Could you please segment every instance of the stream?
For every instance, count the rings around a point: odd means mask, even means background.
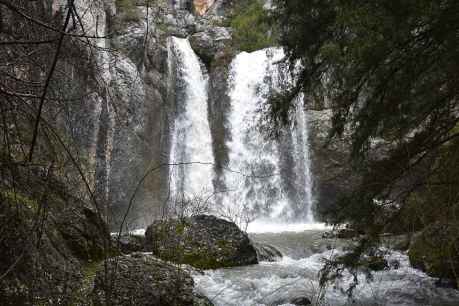
[[[318,300],[319,290],[318,274],[323,265],[324,258],[330,259],[339,254],[348,242],[340,240],[322,239],[323,230],[311,229],[312,230],[269,233],[250,233],[251,240],[261,243],[268,243],[282,252],[283,258],[273,262],[261,262],[256,265],[207,271],[193,275],[198,291],[208,297],[217,306],[294,305],[289,303],[292,299],[306,297],[312,301],[314,305],[414,305],[449,306],[458,305],[459,297],[459,291],[446,288],[440,288],[435,285],[436,279],[428,276],[424,273],[411,267],[407,255],[401,252],[389,251],[386,258],[392,267],[387,270],[374,272],[372,281],[368,280],[363,273],[358,277],[359,283],[355,290],[352,298],[348,298],[345,292],[352,280],[351,275],[347,274],[335,284],[331,284],[326,288],[322,299]]]

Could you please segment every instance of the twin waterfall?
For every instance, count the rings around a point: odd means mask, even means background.
[[[169,205],[176,209],[192,213],[196,208],[205,209],[210,213],[229,219],[244,227],[251,223],[283,223],[287,222],[308,223],[313,222],[312,208],[313,203],[309,153],[307,119],[298,97],[296,119],[291,128],[276,139],[269,139],[260,131],[267,96],[271,90],[279,89],[281,70],[276,63],[284,57],[281,49],[269,49],[248,53],[243,52],[236,56],[231,65],[229,79],[229,95],[231,103],[230,113],[226,115],[230,136],[225,139],[228,149],[229,163],[225,166],[222,177],[217,178],[214,169],[214,160],[208,108],[208,77],[204,67],[186,39],[172,37],[169,41],[169,68],[177,88],[175,95],[175,119],[172,125],[171,145],[170,154]]]

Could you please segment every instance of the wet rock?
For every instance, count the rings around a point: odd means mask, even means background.
[[[309,298],[305,297],[294,297],[292,298],[279,300],[269,304],[271,305],[269,306],[278,306],[288,304],[298,306],[303,306],[312,305],[312,304]]]
[[[312,304],[309,298],[305,297],[298,297],[291,300],[290,303],[297,306],[301,306],[312,305]]]
[[[126,234],[128,235],[122,235],[118,241],[116,236],[115,239],[114,244],[118,243],[118,247],[121,253],[125,254],[129,254],[131,253],[144,251],[145,243],[145,238],[144,236],[134,235]]]
[[[258,261],[265,261],[274,262],[280,260],[282,257],[282,253],[273,246],[269,245],[270,244],[258,243],[254,242],[253,244],[255,248],[257,255]]]
[[[195,292],[193,302],[193,306],[213,306],[213,303],[205,296],[201,294]]]
[[[146,242],[147,250],[151,251],[157,256],[163,259],[174,262],[188,264],[194,267],[202,269],[213,269],[225,267],[240,266],[258,263],[256,250],[251,243],[247,235],[238,228],[234,223],[213,216],[201,215],[196,216],[179,220],[175,219],[166,221],[157,221],[148,227],[146,233]]]
[[[193,291],[194,283],[190,275],[179,268],[175,266],[155,258],[153,256],[141,253],[135,253],[110,259],[108,263],[109,271],[107,279],[103,269],[97,272],[92,298],[95,305],[104,305],[109,296],[111,306],[124,305],[175,306],[180,306],[197,305],[193,303],[195,298]]]
[[[228,28],[216,26],[217,27],[209,27],[204,31],[196,33],[190,36],[190,43],[193,49],[209,69],[211,63],[214,59],[216,55],[219,51],[223,49],[230,43],[231,39],[231,33]]]
[[[389,264],[387,261],[387,260],[380,256],[370,256],[364,260],[364,265],[368,267],[371,271],[380,271],[385,270],[389,268]]]

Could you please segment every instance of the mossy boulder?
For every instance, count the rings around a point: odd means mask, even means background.
[[[62,213],[56,221],[57,230],[60,232],[64,239],[67,246],[77,258],[83,260],[84,262],[99,261],[104,258],[104,250],[109,248],[107,239],[109,236],[109,232],[107,226],[103,220],[99,217],[97,213],[88,208],[83,208],[76,210],[69,210]]]
[[[146,248],[158,257],[170,261],[183,264],[187,264],[200,269],[213,269],[227,267],[240,266],[254,264],[258,263],[256,250],[251,243],[246,233],[242,232],[234,223],[212,216],[202,215],[186,218],[180,220],[176,219],[164,221],[157,221],[148,227],[146,233]]]
[[[108,298],[111,306],[123,305],[174,306],[213,305],[208,303],[204,304],[205,298],[195,295],[194,290],[194,284],[193,280],[189,274],[178,267],[143,253],[134,253],[132,254],[113,258],[109,260],[107,265],[108,274],[106,274],[102,264],[96,275],[94,283],[94,290],[92,294],[92,298],[94,305],[105,305]]]
[[[67,247],[64,238],[51,221],[45,220],[41,224],[35,221],[40,220],[37,209],[20,203],[13,203],[4,198],[0,197],[0,230],[1,234],[0,245],[0,274],[4,276],[0,281],[0,299],[2,305],[46,305],[60,302],[69,303],[73,294],[81,286],[82,276],[80,272],[81,263]]]
[[[0,189],[0,231],[1,235],[0,244],[0,297],[1,305],[53,305],[86,304],[85,296],[81,292],[84,282],[84,267],[93,262],[100,261],[104,253],[104,244],[103,239],[107,238],[106,226],[96,213],[85,207],[84,203],[71,196],[59,182],[50,176],[47,182],[52,187],[47,190],[46,197],[42,194],[40,186],[43,186],[42,176],[32,174],[20,185],[28,188],[6,188]],[[26,177],[18,176],[19,180]]]
[[[130,254],[136,252],[140,252],[144,251],[145,247],[145,237],[142,235],[124,234],[118,239],[117,235],[116,237],[115,235],[113,244],[114,243],[122,254]]]
[[[459,223],[446,223],[444,224],[436,223],[429,226],[413,239],[408,253],[411,265],[425,272],[431,276],[455,281],[457,285],[459,272]]]

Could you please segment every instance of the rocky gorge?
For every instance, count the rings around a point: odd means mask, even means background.
[[[364,305],[455,305],[459,300],[457,286],[458,254],[450,241],[458,233],[456,223],[433,224],[425,228],[416,227],[406,235],[406,225],[383,227],[388,232],[378,237],[383,245],[369,256],[358,257],[359,269],[337,275],[335,286],[325,286],[320,277],[323,267],[370,237],[362,228],[332,228],[324,225],[341,197],[352,193],[363,177],[350,164],[352,138],[349,125],[333,142],[329,136],[335,115],[329,102],[300,94],[293,98],[295,111],[290,123],[279,134],[269,128],[267,101],[270,95],[290,86],[296,76],[289,75],[283,49],[269,42],[275,32],[262,32],[264,46],[253,50],[237,40],[240,24],[235,21],[244,9],[245,0],[47,0],[40,4],[21,1],[14,5],[0,0],[0,34],[0,44],[11,34],[45,22],[64,23],[70,45],[63,49],[64,56],[55,64],[59,77],[50,84],[59,93],[46,100],[41,138],[46,143],[58,143],[64,149],[48,152],[38,145],[39,159],[34,163],[11,162],[11,157],[5,158],[0,191],[0,271],[0,305],[192,305],[196,306],[311,305],[349,305],[355,302]],[[391,143],[378,137],[371,145],[377,147],[373,160],[382,159]],[[257,8],[266,11],[273,10],[273,1],[257,1]],[[16,76],[43,75],[42,70],[19,70]],[[10,150],[24,151],[24,147],[5,138]],[[44,20],[38,22],[28,15],[35,9]],[[349,299],[345,290],[355,285],[356,294]],[[60,107],[62,93],[72,102]],[[16,30],[13,21],[17,18],[26,19]],[[373,214],[392,214],[390,206]],[[0,94],[12,95],[1,83]],[[70,157],[63,162],[54,158],[60,154]],[[55,35],[63,32],[45,23]],[[30,96],[36,93],[19,94],[19,101]],[[44,129],[54,124],[59,133]],[[7,131],[17,128],[15,123],[7,126]],[[421,168],[412,180],[424,174]],[[50,156],[55,159],[48,163],[42,162]]]

